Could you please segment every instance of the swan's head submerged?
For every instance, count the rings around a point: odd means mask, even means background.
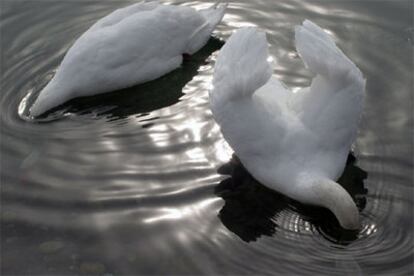
[[[64,103],[75,96],[73,93],[69,93],[68,91],[61,88],[57,81],[53,78],[42,90],[35,101],[32,106],[29,110],[30,116],[35,117],[42,115],[47,111]]]
[[[320,179],[312,182],[307,191],[307,194],[303,195],[307,198],[304,201],[311,204],[322,206],[329,209],[335,216],[342,228],[349,230],[358,230],[360,227],[358,208],[350,195],[344,188],[334,181],[327,179]]]

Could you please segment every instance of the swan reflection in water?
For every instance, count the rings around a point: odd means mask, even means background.
[[[222,222],[227,228],[246,242],[250,242],[255,241],[262,236],[271,236],[276,233],[278,228],[282,229],[287,228],[288,232],[302,226],[297,225],[301,220],[323,235],[327,239],[335,243],[343,245],[348,244],[357,238],[357,233],[353,231],[348,231],[341,228],[334,215],[328,209],[304,205],[289,198],[264,186],[255,180],[243,166],[234,154],[232,159],[218,169],[218,173],[224,175],[230,175],[230,177],[220,182],[215,188],[215,194],[223,198],[225,202],[225,204],[219,213],[219,217]],[[337,182],[344,187],[352,197],[356,203],[360,212],[365,208],[367,190],[364,186],[364,181],[367,177],[367,173],[363,170],[355,165],[355,158],[351,152],[348,157],[346,166],[342,175]],[[293,218],[283,220],[282,226],[277,219],[281,212],[287,209],[290,209],[300,214],[301,219]]]
[[[170,106],[178,102],[183,95],[183,87],[197,75],[200,67],[209,63],[209,58],[213,52],[217,51],[223,46],[224,42],[217,38],[211,37],[205,46],[193,55],[184,57],[182,65],[173,71],[155,80],[128,88],[112,92],[91,96],[74,99],[47,112],[39,117],[51,119],[60,117],[64,113],[75,113],[79,115],[92,114],[98,117],[104,116],[111,120],[121,119],[133,115],[145,113],[165,107]],[[31,104],[26,105],[31,107]]]

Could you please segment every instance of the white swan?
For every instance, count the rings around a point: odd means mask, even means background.
[[[68,51],[54,77],[40,93],[30,111],[30,115],[37,116],[48,110],[76,97],[89,96],[124,88],[155,79],[179,67],[182,62],[182,54],[192,54],[199,50],[208,40],[212,31],[221,20],[224,14],[227,4],[216,4],[209,8],[197,11],[192,8],[183,6],[163,5],[156,2],[148,2],[144,1],[115,11],[98,21],[79,38]]]
[[[311,86],[294,93],[290,91],[272,75],[272,71],[267,61],[268,55],[266,36],[254,28],[245,28],[234,33],[220,51],[216,62],[213,83],[214,87],[210,94],[210,104],[215,119],[221,128],[223,135],[248,171],[259,181],[265,185],[303,203],[322,206],[331,210],[344,229],[359,229],[359,216],[357,207],[349,194],[335,181],[343,171],[350,148],[356,136],[358,122],[362,112],[364,99],[365,81],[360,71],[336,46],[331,37],[315,24],[306,20],[302,26],[297,26],[295,30],[296,47],[305,64],[316,76],[312,81]]]

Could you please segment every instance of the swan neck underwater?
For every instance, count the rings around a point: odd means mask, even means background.
[[[274,76],[268,60],[268,44],[265,33],[253,27],[243,28],[232,34],[220,51],[216,60],[213,81],[213,89],[209,91],[210,105],[215,120],[220,127],[223,136],[250,174],[262,184],[293,199],[303,203],[325,207],[333,213],[342,227],[346,229],[355,230],[359,228],[359,216],[357,207],[347,191],[335,182],[341,175],[345,167],[347,156],[357,135],[358,125],[363,109],[365,94],[365,80],[356,65],[338,48],[330,35],[312,21],[305,20],[302,25],[295,27],[295,39],[296,49],[306,68],[315,75],[309,87],[305,87],[293,92],[284,84]]]
[[[303,185],[300,185],[301,189],[300,193],[296,197],[297,200],[307,204],[325,207],[331,211],[335,216],[343,229],[356,230],[360,228],[358,208],[350,195],[340,184],[327,178],[321,178],[314,181],[304,180]]]

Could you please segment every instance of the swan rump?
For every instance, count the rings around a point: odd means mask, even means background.
[[[68,51],[54,77],[40,93],[30,111],[31,116],[38,116],[51,109],[69,100],[77,97],[90,96],[125,88],[156,79],[180,66],[182,62],[182,54],[193,54],[205,45],[215,27],[222,20],[227,4],[214,4],[209,8],[197,11],[191,7],[168,5],[162,5],[157,2],[147,2],[143,1],[117,10],[98,21],[85,32],[73,45]]]
[[[362,112],[365,92],[365,81],[360,71],[335,44],[331,37],[318,26],[307,20],[302,25],[295,28],[296,47],[307,68],[315,74],[310,87],[306,87],[294,93],[271,74],[271,68],[268,62],[268,48],[265,34],[254,28],[246,28],[236,31],[222,48],[217,58],[213,80],[213,88],[210,92],[210,104],[213,115],[220,127],[224,137],[236,153],[247,170],[259,181],[265,185],[303,203],[326,207],[334,213],[342,227],[353,230],[359,226],[358,211],[350,195],[336,182],[343,171],[350,148],[356,136],[358,124]]]

